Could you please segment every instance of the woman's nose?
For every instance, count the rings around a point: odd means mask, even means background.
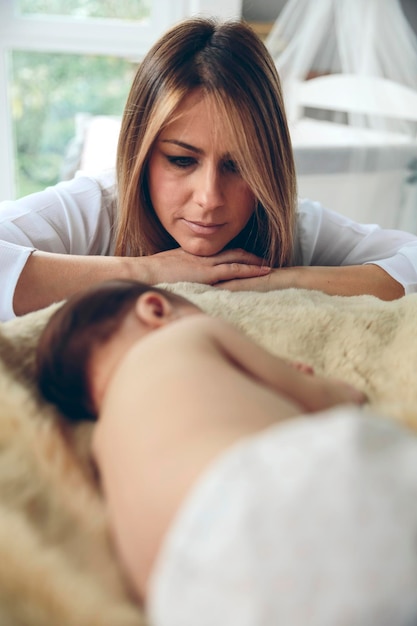
[[[224,199],[222,187],[221,175],[216,168],[209,166],[210,167],[203,168],[199,173],[194,193],[196,202],[204,209],[213,209],[219,207],[224,203]]]

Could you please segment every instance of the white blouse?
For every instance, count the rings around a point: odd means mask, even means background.
[[[12,304],[15,287],[27,259],[34,250],[77,255],[112,255],[114,251],[114,228],[116,213],[116,188],[114,171],[108,171],[92,176],[79,175],[73,179],[17,200],[0,202],[0,322],[15,318]],[[374,224],[362,225],[323,207],[320,203],[301,199],[298,206],[298,225],[295,246],[295,264],[300,265],[335,266],[374,263],[381,267],[404,287],[406,293],[417,292],[417,236],[399,231],[385,230]]]

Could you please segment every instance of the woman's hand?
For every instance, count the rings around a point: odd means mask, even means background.
[[[267,274],[259,276],[239,279],[226,280],[214,286],[232,291],[252,291],[265,292],[273,290],[279,290],[293,287],[297,287],[297,275],[299,268],[292,267],[288,268],[271,269]]]
[[[194,256],[179,249],[175,249],[149,256],[139,257],[124,257],[90,256],[61,254],[38,251],[33,252],[28,259],[17,282],[13,303],[15,315],[21,315],[45,307],[52,303],[65,299],[81,290],[104,280],[122,278],[131,278],[151,284],[183,281],[210,284],[241,278],[245,279],[262,276],[269,273],[270,269],[264,265],[264,260],[242,250],[228,250],[211,257]]]
[[[36,251],[29,257],[17,283],[13,302],[15,315],[22,315],[66,298],[76,292],[100,281],[115,278],[133,278],[150,284],[185,281],[214,285],[233,291],[268,291],[293,287],[318,290],[335,295],[351,295],[370,294],[386,300],[393,300],[404,295],[404,288],[377,265],[334,267],[292,267],[272,270],[264,264],[265,260],[243,250],[228,250],[210,257],[194,256],[178,248],[145,257],[111,257],[58,254]]]
[[[126,257],[126,261],[130,264],[131,277],[140,279],[153,284],[164,282],[168,283],[182,281],[203,283],[212,285],[226,281],[231,281],[249,279],[255,279],[269,274],[270,268],[265,265],[265,260],[258,257],[241,249],[223,251],[216,255],[207,257],[193,255],[179,248],[136,259]],[[148,278],[144,279],[144,265],[146,265]],[[137,261],[138,276],[134,265]]]
[[[328,267],[314,266],[299,266],[273,269],[266,275],[250,278],[225,281],[215,286],[233,291],[262,291],[279,290],[289,288],[299,288],[315,290],[319,290],[330,295],[354,296],[367,294],[375,296],[387,301],[399,298],[404,295],[404,288],[379,266],[371,264],[356,266]]]

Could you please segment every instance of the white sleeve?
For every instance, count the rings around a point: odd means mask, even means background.
[[[326,266],[358,265],[372,263],[381,267],[404,287],[406,293],[417,292],[417,236],[403,231],[383,229],[375,224],[360,224],[342,215],[324,208],[320,203],[301,199],[298,206],[296,253],[295,263],[299,265]]]
[[[80,176],[15,201],[0,202],[0,292],[2,296],[0,302],[0,320],[5,321],[14,317],[12,302],[15,288],[21,272],[30,254],[35,250],[65,254],[84,255],[108,255],[113,253],[112,235],[115,218],[115,185],[114,172],[107,172],[95,177]]]

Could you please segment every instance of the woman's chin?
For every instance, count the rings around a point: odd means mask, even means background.
[[[223,246],[219,247],[211,244],[197,242],[197,243],[190,245],[191,244],[181,245],[182,250],[186,252],[195,256],[207,257],[215,255],[219,253],[223,250]]]

